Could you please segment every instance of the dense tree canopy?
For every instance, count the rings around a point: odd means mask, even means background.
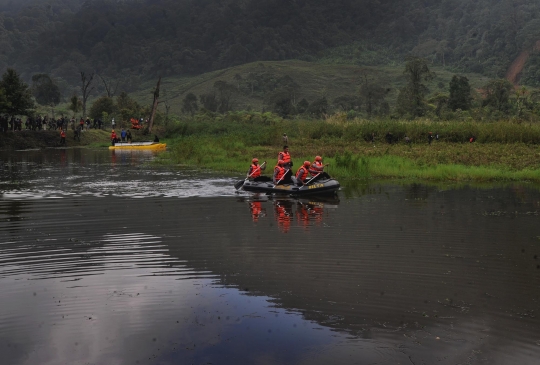
[[[417,57],[410,57],[406,63],[404,72],[407,77],[407,83],[400,91],[398,98],[398,113],[402,115],[407,115],[413,117],[418,117],[422,116],[426,113],[427,107],[425,99],[428,90],[424,82],[430,80],[433,76],[425,60]]]
[[[469,110],[471,106],[472,100],[471,92],[471,88],[469,84],[469,80],[464,76],[460,76],[454,75],[450,83],[449,90],[450,96],[449,94],[448,104],[449,108],[453,111],[458,109],[465,110]]]
[[[58,85],[53,81],[49,75],[45,74],[37,74],[32,77],[32,92],[37,102],[42,105],[57,105],[61,100],[61,94]]]
[[[540,38],[540,3],[533,0],[480,0],[472,2],[468,0],[338,0],[334,1],[318,0],[125,0],[20,0],[4,2],[0,5],[0,70],[16,65],[27,81],[33,73],[46,73],[75,85],[80,70],[94,71],[109,77],[124,76],[128,83],[140,83],[140,75],[146,78],[162,75],[199,73],[258,60],[278,60],[294,58],[313,59],[334,48],[351,54],[350,62],[376,64],[411,54],[429,59],[432,63],[452,67],[457,70],[479,72],[494,77],[502,77],[513,59],[523,50],[531,50]],[[540,68],[540,58],[532,55],[522,77],[533,84]],[[381,47],[392,49],[391,56],[373,53]]]
[[[13,69],[8,69],[2,76],[0,83],[0,89],[3,95],[0,96],[0,113],[5,113],[11,116],[20,115],[28,115],[29,111],[34,107],[34,104],[29,86],[21,80],[19,74]]]
[[[113,114],[115,110],[114,100],[107,96],[103,96],[95,100],[90,109],[89,114],[90,118],[101,118],[105,112],[108,115]]]

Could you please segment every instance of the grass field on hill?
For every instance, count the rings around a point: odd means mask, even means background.
[[[170,112],[181,115],[182,99],[190,92],[198,96],[213,90],[213,86],[216,81],[225,81],[233,85],[238,85],[234,75],[238,74],[245,80],[252,72],[269,72],[279,77],[288,75],[300,86],[298,100],[305,98],[310,102],[324,95],[330,101],[339,96],[358,94],[359,87],[366,77],[382,87],[391,89],[386,99],[392,108],[400,89],[405,83],[405,78],[403,74],[404,66],[400,64],[393,66],[360,66],[345,64],[334,64],[309,62],[294,60],[288,61],[272,61],[251,63],[190,77],[170,77],[162,79],[161,94],[161,100],[166,100],[171,106]],[[241,92],[235,93],[232,98],[234,110],[252,110],[261,111],[264,107],[264,97],[259,93],[255,92],[252,96],[249,91],[241,88]],[[432,70],[437,76],[427,84],[431,93],[448,91],[449,83],[454,73],[439,67],[433,67]],[[141,103],[150,103],[153,89],[157,80],[147,82],[141,85],[141,90],[132,95]],[[480,88],[488,82],[489,78],[476,74],[463,74],[468,77],[473,88]],[[164,104],[159,107],[164,111]]]

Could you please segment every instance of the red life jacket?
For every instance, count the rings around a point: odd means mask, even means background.
[[[301,181],[305,181],[305,180],[308,176],[308,168],[304,166],[303,166],[299,168],[296,174],[296,178]]]
[[[275,180],[276,178],[276,183],[282,179],[285,174],[286,169],[278,165],[274,168],[278,168],[279,170],[277,174],[276,175]]]
[[[311,165],[310,172],[312,176],[314,176],[322,172],[323,172],[324,167],[322,163],[318,161],[314,161]]]
[[[65,137],[65,133],[62,129],[60,136],[61,134],[61,137]]]
[[[114,131],[111,135],[111,139],[117,139],[117,136],[115,132]]]
[[[291,162],[291,158],[289,152],[280,152],[278,156],[278,160],[282,160],[286,163],[290,163]]]
[[[255,178],[261,176],[261,170],[260,165],[251,164],[251,172],[250,176],[251,178]]]

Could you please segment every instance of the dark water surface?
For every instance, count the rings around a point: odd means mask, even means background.
[[[20,151],[0,155],[0,364],[458,364],[540,364],[540,192],[532,186],[438,188],[420,185],[361,184],[344,188],[337,199],[281,199],[234,194],[232,178],[202,172],[156,168],[148,164],[152,154],[83,150]]]

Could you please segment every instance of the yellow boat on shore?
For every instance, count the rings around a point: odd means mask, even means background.
[[[120,149],[134,149],[155,150],[163,150],[167,147],[165,143],[153,142],[134,142],[130,143],[118,142],[113,145],[114,146],[109,146],[109,149],[113,150]]]

